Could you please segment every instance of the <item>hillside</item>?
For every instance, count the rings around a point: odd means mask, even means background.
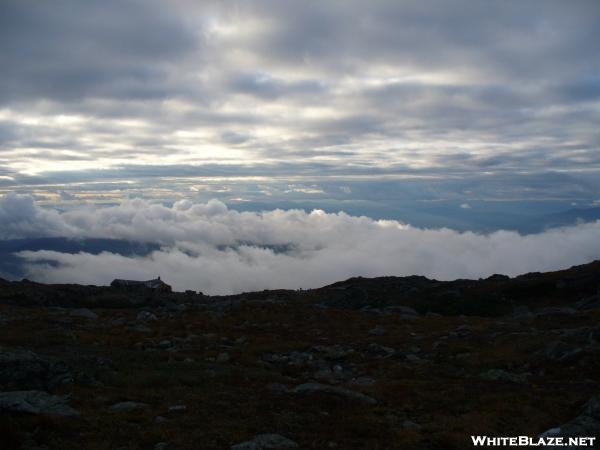
[[[421,449],[471,449],[471,435],[538,437],[544,431],[560,426],[563,435],[594,436],[600,435],[600,324],[600,261],[556,272],[527,274],[512,279],[498,274],[484,280],[436,281],[421,277],[354,278],[317,289],[301,291],[277,290],[213,297],[195,293],[158,293],[147,290],[129,291],[107,287],[0,281],[0,441],[10,449],[254,449],[258,448]]]

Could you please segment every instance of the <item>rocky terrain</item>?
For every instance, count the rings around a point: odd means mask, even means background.
[[[8,449],[255,449],[266,448],[365,449],[471,449],[471,435],[506,436],[598,436],[600,432],[600,261],[558,272],[529,274],[514,278],[496,275],[484,280],[435,281],[420,277],[355,278],[318,289],[302,291],[266,291],[230,296],[206,296],[196,293],[166,293],[120,290],[116,288],[0,281],[0,447]]]

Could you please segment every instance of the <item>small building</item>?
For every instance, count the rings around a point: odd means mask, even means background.
[[[127,290],[147,290],[163,292],[171,292],[172,290],[171,286],[165,283],[159,277],[151,280],[144,281],[128,280],[120,279],[116,279],[111,282],[111,287],[116,288]]]

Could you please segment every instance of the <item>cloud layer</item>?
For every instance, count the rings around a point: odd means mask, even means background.
[[[95,255],[85,253],[71,254],[46,250],[21,252],[20,256],[27,261],[28,276],[39,281],[108,284],[114,277],[142,279],[160,275],[178,290],[193,289],[213,294],[220,294],[274,288],[305,288],[316,287],[353,276],[411,275],[418,274],[441,279],[486,277],[494,273],[514,275],[527,272],[558,269],[600,258],[600,221],[528,235],[505,231],[483,234],[442,229],[421,229],[393,221],[351,216],[344,213],[328,214],[322,211],[276,210],[262,213],[233,211],[217,200],[199,204],[186,201],[177,202],[171,208],[137,199],[112,207],[94,208],[90,207],[61,212],[39,208],[30,197],[11,194],[0,200],[1,239],[38,236],[97,237],[158,243],[162,247],[146,256],[126,256],[105,252]]]

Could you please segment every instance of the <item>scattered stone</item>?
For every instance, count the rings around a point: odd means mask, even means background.
[[[318,383],[305,383],[295,387],[292,392],[299,393],[315,393],[322,392],[332,394],[351,399],[358,400],[371,404],[376,404],[378,401],[371,397],[356,391],[336,386],[334,386]]]
[[[419,430],[423,427],[422,426],[413,421],[409,420],[404,420],[401,425],[403,429]]]
[[[565,315],[569,316],[574,315],[577,311],[576,309],[569,307],[545,307],[547,308],[542,308],[534,311],[534,315],[537,317],[548,316]]]
[[[585,310],[600,309],[600,295],[596,295],[591,297],[585,298],[575,303],[575,307],[579,310]]]
[[[491,370],[481,373],[480,376],[483,379],[491,381],[504,381],[516,383],[523,383],[527,382],[527,379],[530,374],[528,373],[517,374],[511,373],[501,369],[491,369]]]
[[[68,417],[73,416],[78,416],[80,413],[68,404],[69,396],[55,396],[43,391],[33,390],[26,391],[12,391],[0,393],[0,410],[33,414]]]
[[[80,317],[92,320],[98,319],[98,315],[91,310],[87,308],[80,308],[78,309],[72,310],[70,313],[71,316]]]
[[[173,405],[168,407],[168,412],[182,412],[186,410],[187,410],[187,406],[182,404],[178,404],[180,405]]]
[[[285,437],[278,434],[260,434],[248,441],[231,446],[231,450],[252,450],[275,449],[298,448],[298,444],[295,442]]]
[[[110,407],[112,411],[122,412],[126,412],[134,410],[143,409],[149,407],[149,405],[145,403],[130,401],[125,401],[114,404]]]
[[[379,325],[377,325],[377,326],[370,330],[369,329],[369,334],[371,335],[378,336],[382,336],[386,334],[388,332],[387,331],[383,326]]]
[[[229,354],[225,352],[221,353],[217,356],[216,361],[218,363],[225,363],[229,362],[231,358]]]
[[[173,343],[169,340],[163,340],[158,343],[158,347],[159,347],[163,349],[167,349],[173,346]]]
[[[573,359],[579,356],[583,351],[581,347],[563,342],[564,341],[554,341],[547,345],[544,351],[545,356],[549,359],[558,361],[562,362]]]
[[[459,325],[454,331],[449,333],[449,336],[462,338],[470,336],[472,334],[472,330],[469,326],[465,325]]]
[[[149,333],[153,330],[152,329],[145,325],[141,324],[137,324],[137,325],[129,327],[128,328],[129,330],[138,332],[143,333]]]
[[[405,357],[407,361],[413,363],[417,363],[423,361],[417,355],[411,354],[407,354]]]
[[[384,309],[387,311],[395,312],[408,316],[418,316],[418,312],[413,308],[412,307],[397,305],[393,305],[395,306],[389,306]]]
[[[376,380],[373,378],[365,376],[363,376],[352,379],[352,383],[357,385],[366,386],[370,386],[376,383]]]
[[[156,315],[148,311],[142,311],[137,315],[136,320],[138,321],[145,322],[158,321],[158,319]]]
[[[383,358],[387,358],[392,356],[397,352],[394,348],[389,347],[380,345],[375,343],[371,343],[367,348],[367,353],[378,356]]]

